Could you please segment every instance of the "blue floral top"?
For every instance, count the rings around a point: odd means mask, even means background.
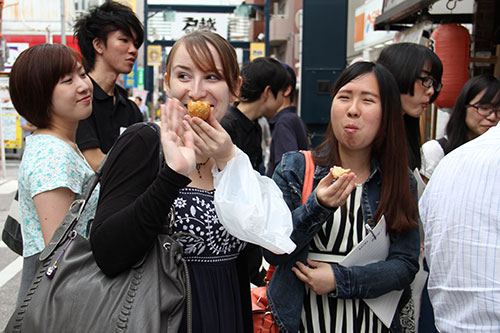
[[[23,238],[23,256],[26,257],[41,252],[45,247],[40,224],[33,199],[36,195],[62,187],[69,188],[74,194],[83,194],[90,178],[95,173],[84,158],[65,142],[60,139],[50,135],[31,135],[26,138],[26,147],[19,170],[18,181],[20,215]],[[85,234],[88,221],[94,217],[97,205],[99,190],[98,184],[89,200],[76,229],[81,235]]]

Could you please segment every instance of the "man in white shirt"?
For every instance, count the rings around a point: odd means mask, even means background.
[[[456,149],[441,160],[418,203],[425,234],[425,250],[430,269],[428,289],[435,316],[436,327],[442,332],[500,332],[500,126],[497,125],[486,133]]]

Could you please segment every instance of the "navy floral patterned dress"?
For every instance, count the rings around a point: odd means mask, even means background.
[[[242,304],[236,265],[236,259],[245,247],[246,243],[230,235],[220,223],[216,214],[214,203],[214,190],[210,191],[188,187],[180,190],[179,197],[174,200],[175,218],[173,231],[191,234],[180,238],[179,242],[183,245],[184,255],[188,265],[192,287],[193,309],[193,332],[243,332]],[[186,329],[185,322],[183,322],[182,331]]]

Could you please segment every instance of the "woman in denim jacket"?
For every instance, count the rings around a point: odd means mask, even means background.
[[[362,300],[377,297],[394,290],[409,290],[409,286],[418,268],[419,236],[416,220],[417,214],[415,182],[408,168],[406,143],[398,89],[393,77],[383,66],[367,62],[360,62],[348,67],[337,80],[332,93],[331,121],[326,134],[326,140],[312,153],[315,167],[313,190],[305,204],[300,203],[305,170],[305,159],[303,154],[296,152],[285,154],[272,177],[280,188],[293,216],[294,228],[291,238],[297,245],[297,249],[291,255],[276,255],[266,251],[266,260],[277,267],[267,291],[269,302],[275,319],[282,331],[333,332],[337,331],[358,332],[380,332],[389,331]],[[365,223],[374,227],[384,214],[391,243],[387,260],[363,266],[346,267],[337,263],[367,234]],[[349,168],[353,171],[335,180],[329,171],[333,165]],[[396,313],[391,326],[391,331],[400,331],[399,318]],[[310,259],[319,257],[334,258],[325,262]],[[410,295],[403,294],[402,300]]]

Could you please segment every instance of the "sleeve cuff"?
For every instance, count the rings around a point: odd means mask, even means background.
[[[183,175],[178,173],[169,167],[168,165],[164,164],[160,173],[160,178],[168,180],[169,182],[170,183],[180,189],[186,187],[191,181],[191,179]]]
[[[349,271],[347,267],[337,264],[331,264],[334,274],[336,282],[336,290],[328,294],[329,297],[340,298],[348,298],[351,293],[350,291],[351,287]]]
[[[302,230],[308,234],[313,235],[317,233],[317,227],[323,224],[326,219],[336,210],[336,207],[331,209],[323,206],[320,204],[316,196],[316,190],[314,190],[307,200],[304,206],[308,214],[311,218],[310,223],[306,230]]]

